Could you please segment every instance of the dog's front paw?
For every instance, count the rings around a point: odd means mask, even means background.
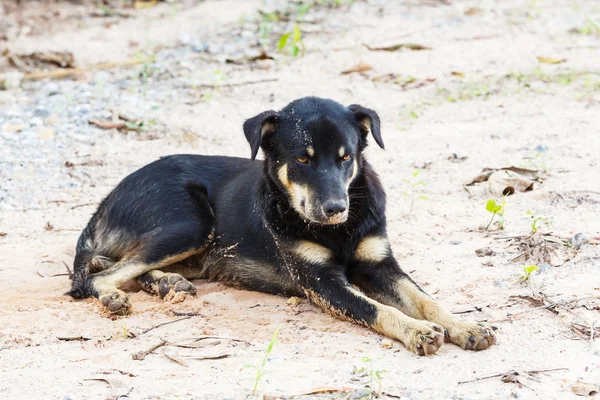
[[[105,307],[112,313],[116,315],[128,315],[130,311],[131,307],[128,296],[123,292],[117,289],[114,290],[114,291],[103,293],[99,296],[99,299],[104,307]]]
[[[496,343],[495,329],[491,324],[480,322],[459,322],[445,331],[445,336],[446,340],[467,350],[473,350],[477,351],[486,349]]]
[[[428,321],[419,320],[409,326],[409,329],[404,339],[402,340],[405,346],[410,350],[421,356],[434,354],[440,348],[444,341],[443,327]]]

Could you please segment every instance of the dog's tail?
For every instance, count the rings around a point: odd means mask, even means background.
[[[97,254],[94,250],[91,225],[94,221],[90,221],[80,236],[76,248],[76,253],[73,266],[72,287],[70,291],[66,293],[74,298],[79,299],[85,298],[91,296],[89,289],[86,284],[87,277],[92,273],[106,269],[113,265],[116,261],[104,256]]]

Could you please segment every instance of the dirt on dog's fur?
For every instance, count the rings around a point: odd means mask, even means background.
[[[575,397],[570,388],[577,381],[600,383],[600,348],[573,331],[571,322],[589,326],[599,319],[598,303],[591,299],[508,317],[533,307],[524,295],[549,303],[600,295],[600,253],[597,245],[585,244],[570,262],[541,268],[523,284],[521,263],[509,263],[520,251],[500,237],[528,234],[532,222],[527,209],[552,220],[554,232],[566,237],[578,232],[598,237],[599,194],[596,173],[599,166],[595,146],[600,99],[594,75],[579,76],[600,66],[598,36],[569,32],[586,24],[586,16],[599,14],[595,1],[578,2],[577,10],[570,2],[544,1],[531,4],[509,0],[486,8],[478,1],[453,2],[453,6],[389,1],[368,3],[356,1],[350,10],[328,10],[319,34],[305,33],[306,56],[256,65],[215,65],[235,82],[276,77],[278,82],[219,89],[191,107],[178,100],[149,114],[170,129],[155,140],[134,140],[140,137],[97,130],[93,146],[75,141],[66,160],[60,151],[49,160],[61,165],[54,175],[1,176],[28,180],[21,193],[34,192],[40,208],[24,203],[17,209],[0,211],[0,273],[0,396],[8,398],[106,398],[128,393],[131,398],[243,398],[251,392],[255,371],[241,366],[260,363],[274,330],[282,328],[259,386],[267,394],[289,395],[324,386],[363,388],[372,382],[367,372],[383,370],[380,390],[410,398],[564,398]],[[467,352],[445,343],[434,357],[419,358],[397,344],[381,347],[382,336],[361,327],[328,316],[305,301],[292,307],[284,298],[233,289],[218,283],[195,281],[197,295],[175,305],[142,292],[130,292],[134,314],[112,321],[98,314],[93,300],[74,301],[63,295],[71,285],[65,273],[62,261],[72,264],[74,244],[98,202],[126,175],[160,156],[184,152],[249,156],[241,125],[246,117],[306,95],[319,95],[367,105],[380,113],[386,150],[370,147],[366,155],[381,177],[388,196],[388,229],[391,246],[402,267],[438,301],[467,318],[491,320],[499,327],[497,346],[480,353]],[[105,28],[102,21],[88,21],[89,26],[73,26],[43,38],[25,36],[10,42],[12,51],[42,50],[53,43],[57,50],[69,49],[85,63],[113,61],[139,49],[120,43],[119,32],[134,41],[176,45],[175,26],[193,33],[201,21],[209,26],[214,15],[225,15],[220,25],[236,29],[241,14],[253,12],[262,2],[242,1],[238,9],[226,9],[225,2],[207,1],[182,14],[174,14],[167,3],[149,11],[148,30],[139,18],[125,19]],[[481,232],[491,216],[484,208],[489,196],[484,185],[462,186],[484,168],[513,165],[547,170],[548,178],[536,190],[507,197],[505,231]],[[188,360],[188,368],[165,356],[161,347],[138,362],[130,356],[166,340],[172,343],[202,335],[238,338],[249,343],[221,339],[217,347],[186,349],[168,346],[166,352],[184,357],[227,352],[230,357],[217,360]],[[524,377],[523,386],[494,378],[463,384],[458,382],[515,370],[525,370],[563,369]],[[371,52],[359,43],[377,45],[419,42],[433,48],[429,51]],[[81,170],[94,180],[68,192],[67,202],[51,202],[67,189],[56,189],[55,182],[71,180]],[[84,154],[99,162],[68,169],[63,164]],[[49,82],[26,85],[23,99],[34,99]],[[362,74],[338,75],[363,60],[374,68]],[[535,56],[567,59],[562,64],[539,64]],[[423,182],[412,196],[404,179]],[[185,317],[173,313],[191,313],[190,317],[143,333],[151,327]],[[496,254],[479,258],[474,250],[490,247]],[[336,41],[320,34],[340,27]],[[109,79],[127,81],[123,71],[113,71]],[[196,132],[198,140],[189,141],[185,133]],[[86,40],[72,41],[73,30]],[[108,377],[111,383],[89,380]],[[46,265],[58,266],[46,275]],[[201,68],[214,70],[208,62]],[[54,229],[43,229],[49,221]]]

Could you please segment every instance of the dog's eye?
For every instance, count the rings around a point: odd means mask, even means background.
[[[348,154],[342,157],[343,161],[348,161],[351,157],[352,156]]]
[[[300,163],[308,163],[308,157],[304,156],[300,156],[302,157],[297,157],[297,161]]]

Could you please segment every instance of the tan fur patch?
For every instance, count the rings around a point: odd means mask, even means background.
[[[346,151],[344,146],[343,146],[339,149],[338,153],[340,157],[344,157],[345,153],[345,151]]]
[[[365,132],[368,136],[371,132],[371,122],[369,118],[365,118],[360,122],[360,126],[364,129]]]
[[[285,164],[284,164],[278,169],[278,173],[277,174],[278,178],[284,187],[289,188],[290,188],[291,184],[288,178],[288,167],[287,163]]]
[[[294,252],[304,260],[312,263],[319,264],[323,264],[331,260],[333,255],[331,251],[325,247],[315,243],[307,241],[299,241],[294,248]]]
[[[459,321],[457,318],[437,302],[417,288],[417,286],[407,279],[401,279],[396,283],[395,287],[401,300],[398,308],[405,313],[415,318],[427,320],[438,324],[447,327]]]
[[[270,122],[265,122],[262,127],[261,132],[261,136],[263,137],[272,133],[276,130],[276,126],[274,123]]]
[[[369,236],[362,239],[362,240],[355,249],[354,256],[357,260],[372,263],[382,262],[390,253],[390,246],[387,238],[379,236]]]
[[[349,186],[356,177],[358,173],[358,165],[356,160],[353,160],[353,172],[351,176],[346,183],[346,188],[347,190]]]
[[[315,153],[314,148],[312,147],[308,147],[307,150],[308,155],[311,157],[313,157]]]

